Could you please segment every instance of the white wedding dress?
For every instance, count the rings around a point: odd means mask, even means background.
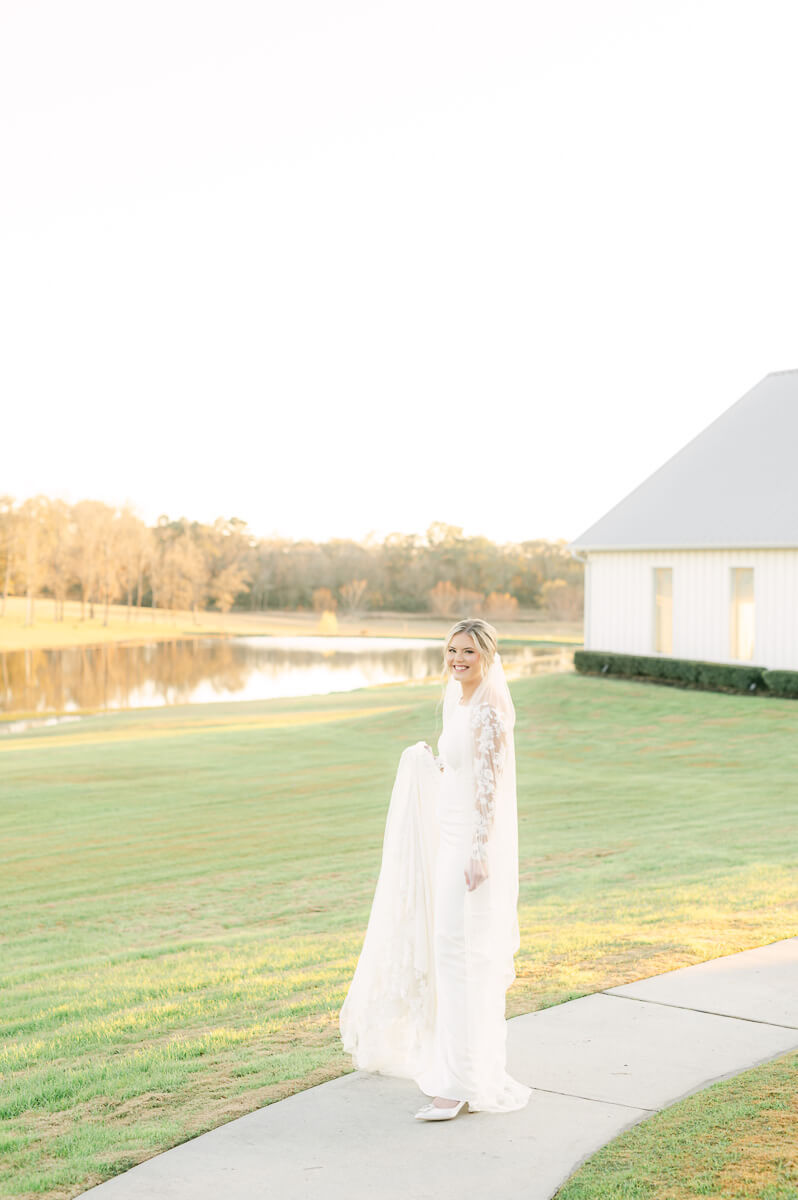
[[[460,684],[453,680],[447,689],[438,759],[423,742],[407,749],[401,756],[386,823],[382,863],[362,952],[339,1019],[343,1044],[359,1068],[414,1079],[426,1095],[468,1100],[469,1111],[507,1112],[525,1106],[532,1090],[506,1073],[505,993],[515,977],[513,958],[519,944],[517,915],[518,861],[512,704],[498,656],[468,705],[460,702]],[[481,860],[489,876],[470,893],[466,887],[464,870],[472,857]]]

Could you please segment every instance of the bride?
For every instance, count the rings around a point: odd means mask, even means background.
[[[445,695],[438,757],[425,742],[408,748],[401,755],[386,822],[382,861],[363,948],[339,1018],[343,1045],[358,1068],[414,1079],[423,1093],[434,1098],[414,1115],[421,1120],[452,1119],[466,1104],[469,1111],[508,1112],[525,1106],[532,1090],[506,1073],[505,992],[515,978],[513,958],[520,944],[518,921],[518,844],[514,742],[514,709],[497,648],[496,630],[480,618],[454,624],[444,644]]]

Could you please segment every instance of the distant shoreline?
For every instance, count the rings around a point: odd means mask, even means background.
[[[48,599],[36,599],[34,625],[25,626],[25,599],[20,597],[8,597],[5,617],[0,617],[0,652],[123,643],[139,643],[194,638],[247,636],[364,636],[406,638],[443,638],[456,617],[440,617],[433,614],[368,612],[358,616],[338,615],[336,629],[322,626],[321,614],[313,612],[283,612],[279,611],[218,613],[200,612],[195,619],[191,612],[169,613],[150,609],[134,610],[130,620],[125,606],[112,605],[109,610],[109,624],[103,625],[104,607],[96,605],[94,620],[82,619],[80,602],[66,602],[63,621],[53,621],[53,602]],[[501,636],[507,641],[542,642],[577,646],[582,644],[582,621],[555,621],[542,614],[528,612],[508,621],[495,620]]]

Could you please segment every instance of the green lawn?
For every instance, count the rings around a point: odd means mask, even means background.
[[[798,1194],[798,1054],[792,1053],[686,1099],[634,1128],[595,1154],[557,1194],[556,1200],[729,1200],[794,1200]]]
[[[190,1135],[351,1068],[337,1041],[337,1016],[359,952],[378,867],[385,813],[400,749],[435,734],[437,688],[384,687],[333,697],[149,711],[106,717],[0,739],[0,865],[2,872],[0,1115],[3,1119],[0,1195],[67,1197]],[[565,675],[516,682],[522,886],[520,976],[508,995],[508,1015],[794,934],[798,923],[797,831],[798,704],[703,693]]]

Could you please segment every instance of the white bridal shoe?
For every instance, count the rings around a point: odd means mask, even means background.
[[[462,1100],[455,1105],[448,1107],[437,1106],[431,1102],[420,1109],[415,1115],[415,1119],[424,1120],[446,1120],[454,1118],[468,1101]]]

